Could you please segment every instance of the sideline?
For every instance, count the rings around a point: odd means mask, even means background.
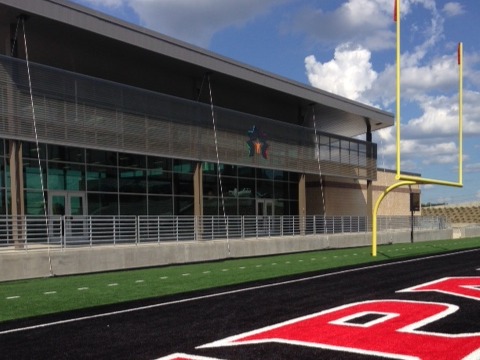
[[[302,282],[340,275],[371,269],[382,268],[395,265],[422,261],[429,259],[433,259],[480,251],[480,249],[475,249],[463,250],[445,254],[432,255],[413,259],[403,260],[355,268],[328,273],[307,277],[268,284],[227,291],[206,295],[199,296],[178,300],[137,307],[116,311],[68,319],[52,322],[0,331],[0,335],[4,335],[14,333],[49,327],[76,322],[106,317],[146,310],[155,308],[207,299],[264,289]]]

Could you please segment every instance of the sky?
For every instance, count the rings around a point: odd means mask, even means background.
[[[396,28],[393,20],[394,0],[73,0],[79,4],[189,43],[272,73],[395,113],[395,64]],[[401,26],[401,169],[427,178],[458,182],[458,81],[457,46],[461,40],[464,49],[463,66],[463,120],[464,124],[463,167],[463,188],[428,185],[422,186],[422,203],[437,203],[460,204],[480,201],[480,40],[480,0],[401,0],[400,12]],[[395,169],[395,127],[374,132],[373,139],[378,145],[378,168]]]

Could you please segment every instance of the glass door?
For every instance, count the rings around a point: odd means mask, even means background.
[[[274,218],[273,219],[274,211],[274,203],[273,199],[256,199],[256,214],[258,218],[258,233],[265,235],[271,235],[273,230]]]
[[[257,208],[256,212],[257,211],[256,215],[259,216],[264,216],[266,217],[275,215],[274,214],[274,208],[273,199],[258,199],[256,200]]]
[[[51,220],[51,235],[55,238],[60,236],[69,242],[72,241],[84,241],[87,237],[87,231],[85,193],[81,192],[61,191],[49,192],[49,215],[57,215],[62,217],[63,223],[54,217]]]

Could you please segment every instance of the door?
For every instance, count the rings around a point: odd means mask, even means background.
[[[272,199],[258,199],[256,200],[257,206],[257,211],[256,215],[258,216],[262,216],[266,217],[275,215],[274,214],[274,210],[273,201]]]
[[[54,215],[62,216],[63,224],[59,223],[55,216],[52,219],[51,224],[51,233],[53,237],[58,237],[60,236],[65,239],[65,242],[73,240],[77,242],[86,238],[87,232],[85,193],[81,192],[61,191],[57,191],[49,193],[49,214]]]
[[[271,199],[256,199],[256,214],[258,218],[258,233],[266,235],[272,235],[274,228],[274,201]]]

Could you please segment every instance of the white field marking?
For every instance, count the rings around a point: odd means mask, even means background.
[[[219,360],[221,359],[206,357],[194,355],[190,355],[182,353],[176,353],[163,357],[162,357],[155,360],[171,360],[182,359],[201,360]]]
[[[225,272],[229,271],[229,269],[223,269],[220,271]]]
[[[298,262],[303,262],[305,260],[299,259]]]
[[[207,271],[203,271],[203,274],[208,274],[212,272],[208,270]]]
[[[90,289],[87,287],[81,287],[77,289],[80,291],[84,291]]]
[[[290,261],[286,261],[285,264],[290,264]]]
[[[260,264],[255,266],[258,268],[263,266]]]
[[[243,266],[238,268],[242,270],[244,269],[247,268]]]
[[[311,258],[311,261],[315,261],[317,259],[315,258]]]
[[[182,276],[189,276],[192,274],[188,273],[183,273]]]
[[[274,266],[278,264],[277,263],[273,263],[270,265]]]
[[[136,280],[135,283],[144,283],[144,280]]]
[[[20,296],[10,296],[5,298],[8,300],[11,300],[20,298]]]
[[[106,286],[112,287],[115,286],[118,286],[118,283],[111,283]]]
[[[45,294],[43,295],[50,295],[58,293],[55,291],[48,291],[43,293]]]
[[[113,316],[123,314],[136,312],[145,310],[173,305],[187,303],[207,299],[221,297],[236,294],[265,289],[303,282],[362,271],[369,269],[378,269],[392,266],[402,264],[419,262],[424,260],[442,258],[450,256],[475,252],[480,252],[480,249],[471,249],[448,254],[440,254],[419,258],[366,266],[329,273],[274,283],[221,292],[207,295],[199,296],[178,300],[127,309],[99,314],[69,319],[30,326],[23,327],[0,331],[0,335],[20,332],[70,323]]]
[[[168,276],[164,276],[160,277],[160,279],[164,280],[168,278]]]

